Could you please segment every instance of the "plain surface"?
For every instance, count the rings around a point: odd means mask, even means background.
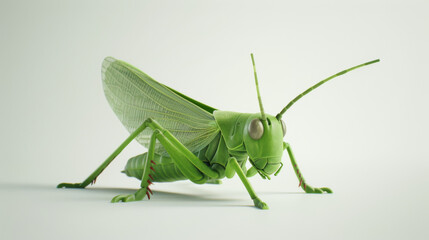
[[[428,156],[428,115],[429,17],[427,13],[429,5],[426,1],[304,1],[265,1],[261,3],[249,1],[1,1],[0,6],[0,107],[1,111],[0,210],[0,239],[173,239],[257,238],[320,239],[428,239]],[[239,179],[225,180],[223,185],[197,185],[187,182],[155,185],[153,200],[126,204],[110,204],[110,199],[117,194],[134,192],[140,183],[120,173],[128,158],[146,151],[134,142],[99,177],[96,185],[86,190],[53,188],[60,182],[77,182],[87,177],[128,135],[109,107],[103,95],[100,72],[102,59],[108,55],[124,60],[141,69],[158,81],[215,108],[243,112],[258,112],[258,106],[249,52],[255,53],[262,98],[266,112],[275,115],[295,96],[321,79],[352,66],[378,58],[381,62],[347,74],[328,83],[297,102],[284,116],[288,130],[285,140],[291,144],[300,168],[308,183],[316,187],[330,186],[335,194],[315,195],[303,194],[286,155],[282,158],[285,165],[279,176],[268,182],[256,177],[250,180],[258,194],[271,208],[267,211],[255,210]]]

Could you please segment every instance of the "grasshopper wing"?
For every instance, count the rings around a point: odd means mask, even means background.
[[[212,114],[215,109],[200,103],[173,90],[159,83],[138,69],[124,62],[108,56],[102,63],[102,75],[104,91],[107,99],[111,107],[117,116],[130,133],[137,129],[147,118],[153,118],[169,131],[183,144],[192,152],[199,151],[213,140],[220,130]],[[148,148],[152,130],[146,129],[135,139],[144,146]],[[165,149],[157,142],[156,149],[157,154],[167,155]]]

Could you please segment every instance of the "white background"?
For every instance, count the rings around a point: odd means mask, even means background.
[[[0,6],[0,107],[1,111],[0,208],[0,239],[132,239],[219,239],[239,238],[318,239],[427,239],[428,212],[428,126],[429,4],[425,1],[330,1],[162,1],[1,1]],[[110,199],[117,194],[134,192],[140,183],[120,173],[128,158],[146,150],[134,142],[100,176],[96,185],[85,190],[54,188],[60,182],[78,182],[87,177],[128,135],[104,98],[101,82],[100,70],[103,57],[110,56],[124,60],[141,69],[158,81],[206,104],[222,110],[245,112],[258,112],[258,106],[249,52],[255,55],[262,97],[266,112],[275,115],[294,97],[323,78],[352,66],[378,58],[381,62],[349,73],[328,83],[297,102],[284,116],[288,129],[285,140],[291,144],[300,167],[308,183],[316,187],[330,186],[335,194],[313,195],[302,193],[287,156],[283,157],[284,167],[280,175],[269,182],[254,176],[251,181],[257,193],[271,208],[267,211],[256,210],[239,179],[225,180],[223,185],[197,185],[187,182],[155,184],[153,200],[123,204],[110,204]]]

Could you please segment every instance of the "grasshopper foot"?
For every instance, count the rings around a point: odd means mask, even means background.
[[[127,202],[136,201],[135,195],[133,194],[121,194],[123,195],[118,195],[114,197],[111,201],[112,203],[121,202],[121,201],[123,202]]]
[[[84,188],[81,183],[61,183],[57,185],[57,188]]]
[[[253,199],[255,206],[256,207],[260,209],[266,210],[270,208],[268,206],[265,202],[261,201],[257,196],[255,199]]]
[[[150,198],[150,194],[148,194],[153,192],[147,187],[148,188],[143,188],[139,189],[136,193],[132,194],[124,194],[115,196],[111,201],[112,203],[121,202],[125,202],[138,201],[143,200],[144,197],[147,196],[149,200]]]
[[[318,194],[326,192],[327,193],[332,193],[332,190],[329,188],[325,187],[319,188],[315,188],[308,186],[306,186],[305,191],[307,193],[320,193]]]

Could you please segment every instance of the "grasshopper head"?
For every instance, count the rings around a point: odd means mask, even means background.
[[[251,54],[258,100],[260,109],[260,113],[251,115],[247,120],[246,124],[247,128],[244,131],[243,138],[249,157],[251,163],[263,177],[267,177],[277,171],[279,171],[279,167],[281,167],[281,158],[283,150],[283,141],[282,139],[286,132],[286,128],[285,124],[281,119],[283,114],[297,101],[301,98],[321,85],[332,79],[355,69],[378,62],[379,62],[379,59],[373,60],[342,71],[327,78],[319,82],[300,94],[292,100],[275,117],[265,114],[259,90],[258,80],[256,70],[253,54]]]
[[[260,114],[253,114],[248,117],[244,130],[243,138],[249,158],[250,162],[260,174],[268,176],[276,172],[281,165],[281,160],[283,152],[283,138],[286,132],[286,128],[284,122],[278,119],[273,116],[267,115],[265,121],[262,119]]]
[[[265,178],[279,170],[281,166],[281,161],[283,150],[283,136],[285,135],[286,131],[285,123],[279,118],[279,119],[270,115],[265,114],[259,90],[259,86],[253,54],[251,54],[258,100],[260,109],[260,114],[251,115],[247,120],[243,135],[243,139],[251,163],[260,174]]]

